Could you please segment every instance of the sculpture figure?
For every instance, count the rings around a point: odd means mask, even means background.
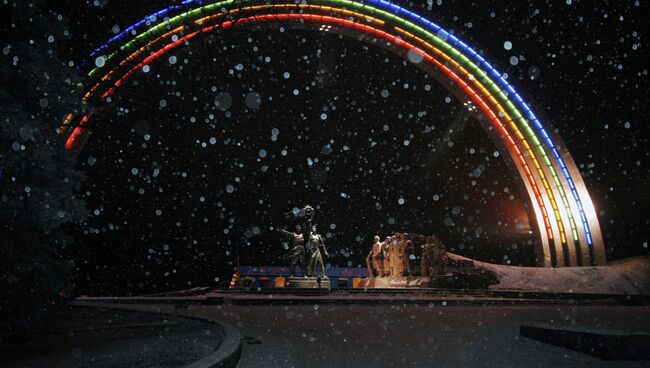
[[[413,242],[408,237],[407,233],[396,233],[391,239],[390,255],[391,259],[391,276],[399,276],[412,275],[411,256],[414,255],[414,249]]]
[[[302,229],[303,229],[302,235],[306,242],[310,239],[312,231],[314,224],[314,219],[315,213],[314,208],[307,204],[304,208],[298,211],[297,216],[300,217]]]
[[[305,277],[307,276],[307,271],[308,259],[305,251],[303,234],[302,233],[302,227],[298,224],[295,229],[297,231],[294,233],[281,229],[280,232],[291,239],[292,248],[289,251],[284,257],[285,259],[290,261],[290,276],[295,277],[296,264],[300,261],[300,268],[302,272]]]
[[[401,234],[397,233],[391,237],[391,244],[389,249],[390,257],[390,276],[402,276],[400,253],[400,235]]]
[[[420,265],[422,276],[429,276],[427,277],[444,274],[447,260],[447,256],[442,243],[436,236],[428,236],[425,241],[422,255]]]
[[[405,255],[406,243],[405,234],[401,233],[396,233],[395,236],[394,246],[392,247],[391,252],[393,261],[392,264],[392,276],[403,276],[406,268],[405,265],[405,260],[406,262]]]
[[[322,238],[316,231],[315,226],[311,232],[309,240],[306,242],[305,247],[310,254],[310,258],[308,267],[307,275],[311,277],[321,276],[322,278],[327,279],[325,272],[323,257],[328,258],[329,256]]]
[[[375,277],[375,272],[378,277],[384,277],[383,252],[383,244],[380,240],[379,236],[375,235],[373,245],[366,259],[368,270],[370,278]]]
[[[382,249],[383,265],[383,277],[388,277],[392,275],[392,249],[394,246],[394,236],[388,236],[383,243]]]

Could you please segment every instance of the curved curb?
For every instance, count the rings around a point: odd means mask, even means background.
[[[236,367],[241,356],[242,348],[241,335],[238,329],[231,325],[222,321],[208,320],[207,321],[218,324],[223,328],[224,334],[224,341],[221,343],[216,351],[206,356],[195,362],[185,366],[182,368],[217,368]]]
[[[130,311],[171,315],[213,323],[222,327],[224,334],[224,338],[217,350],[190,364],[181,368],[232,368],[236,367],[241,356],[242,348],[242,338],[239,330],[235,327],[229,324],[219,320],[215,320],[203,317],[191,316],[177,310],[176,306],[172,305],[164,305],[163,308],[158,308],[147,305],[143,307],[135,304],[130,305],[116,304],[109,301],[107,302],[77,300],[72,302],[72,305],[90,307],[98,307],[118,309]]]

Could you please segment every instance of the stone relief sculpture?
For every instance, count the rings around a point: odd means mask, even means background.
[[[433,236],[426,237],[420,262],[420,267],[422,275],[427,277],[444,274],[447,258],[443,244],[437,236]]]
[[[375,236],[371,249],[366,258],[366,264],[370,278],[378,277],[381,278],[387,277],[414,276],[416,272],[416,245],[422,250],[419,264],[420,272],[422,276],[432,276],[444,274],[447,259],[444,246],[438,237],[432,235],[426,237],[418,234],[400,233],[396,233],[393,235],[387,236],[382,243],[379,236]]]

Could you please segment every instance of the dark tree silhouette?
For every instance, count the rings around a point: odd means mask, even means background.
[[[76,193],[84,176],[75,168],[75,160],[64,148],[63,142],[56,134],[56,127],[66,113],[82,108],[72,91],[76,82],[74,69],[57,55],[57,41],[69,36],[64,17],[42,11],[42,1],[17,1],[3,8],[4,15],[9,14],[9,22],[2,22],[2,34],[9,37],[1,41],[0,70],[0,338],[39,329],[45,325],[57,305],[58,298],[70,290],[69,276],[72,264],[60,255],[70,240],[62,229],[63,225],[80,221],[85,217],[85,205]]]

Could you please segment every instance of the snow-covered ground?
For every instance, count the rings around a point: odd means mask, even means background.
[[[492,271],[496,274],[500,282],[490,287],[492,289],[561,292],[590,293],[608,293],[642,295],[650,295],[650,256],[646,255],[610,262],[605,266],[583,267],[546,268],[536,267],[523,267],[499,265],[473,260],[476,267]],[[469,259],[458,255],[448,253],[451,259]]]

